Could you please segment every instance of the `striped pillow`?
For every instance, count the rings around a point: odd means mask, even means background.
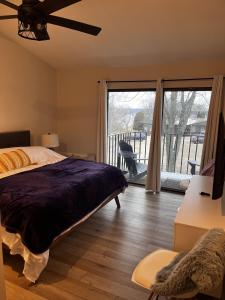
[[[13,170],[25,167],[32,164],[31,163],[29,156],[22,150],[20,149],[18,149],[16,150],[0,154],[0,173],[2,173]]]

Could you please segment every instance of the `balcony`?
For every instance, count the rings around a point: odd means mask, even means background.
[[[198,174],[200,165],[202,150],[204,139],[204,133],[192,133],[179,136],[176,134],[163,134],[161,140],[162,141],[161,148],[161,180],[162,188],[172,190],[183,191],[185,188],[182,183],[183,182],[190,179],[193,174]],[[145,185],[146,174],[143,173],[143,176],[137,176],[132,178],[125,162],[124,157],[121,153],[119,143],[122,140],[132,146],[133,151],[135,154],[135,161],[144,167],[145,164],[147,169],[147,167],[151,135],[149,135],[145,132],[132,131],[130,132],[108,135],[108,163],[118,167],[123,171],[128,180],[133,183],[141,184]]]

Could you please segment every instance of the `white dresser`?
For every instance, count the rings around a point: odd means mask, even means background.
[[[193,177],[184,197],[184,198],[176,216],[174,226],[174,250],[178,252],[191,249],[200,236],[210,229],[216,227],[225,229],[225,216],[222,216],[221,203],[221,199],[216,200],[212,200],[210,196],[203,196],[199,193],[203,191],[211,194],[212,190],[213,178],[211,177],[198,175]]]

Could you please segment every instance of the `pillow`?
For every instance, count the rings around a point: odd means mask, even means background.
[[[42,165],[55,163],[60,161],[66,158],[66,157],[54,151],[44,147],[40,146],[31,146],[29,147],[21,147],[21,148],[29,157],[32,163],[42,164],[40,165]]]
[[[57,153],[56,152],[44,147],[40,146],[30,146],[26,147],[17,147],[0,149],[0,154],[14,150],[20,149],[24,151],[28,156],[29,157],[32,164],[44,165],[47,164],[55,163],[62,160],[66,158],[66,157]]]
[[[29,157],[24,151],[20,149],[17,149],[12,151],[0,153],[0,173],[2,173],[17,169],[25,167],[32,164]]]

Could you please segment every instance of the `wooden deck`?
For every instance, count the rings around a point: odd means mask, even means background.
[[[20,289],[25,289],[23,299],[34,299],[36,294],[38,299],[60,300],[71,299],[107,300],[111,299],[118,300],[126,299],[133,300],[148,300],[148,292],[134,285],[130,280],[132,272],[137,263],[148,253],[160,247],[167,248],[172,248],[173,232],[173,221],[183,196],[178,194],[162,192],[158,195],[146,194],[144,188],[130,186],[124,195],[120,195],[121,209],[117,210],[114,200],[93,216],[69,236],[56,245],[52,250],[48,266],[35,285],[29,283],[22,274],[23,261],[19,256],[14,257],[4,251],[6,285],[11,289],[10,295],[15,294],[18,286],[18,295],[22,293]],[[9,300],[21,298],[8,297]]]

